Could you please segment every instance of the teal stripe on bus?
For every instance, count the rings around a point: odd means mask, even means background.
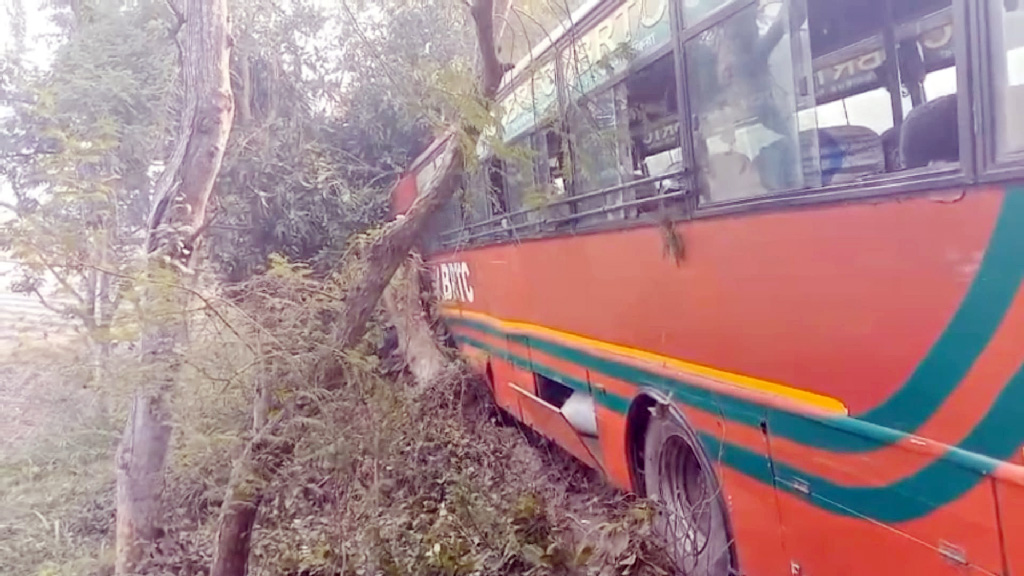
[[[1006,192],[997,222],[979,268],[958,310],[931,349],[906,382],[882,404],[855,417],[859,419],[890,428],[912,432],[923,426],[963,380],[998,328],[1020,287],[1024,272],[1024,189],[1014,189]],[[780,432],[784,437],[807,438],[813,446],[835,451],[859,451],[858,445],[822,438],[820,442],[801,432],[799,420],[785,424]]]
[[[1019,417],[1019,406],[1024,404],[1024,365],[1008,384],[982,422],[956,447],[950,448],[940,457],[914,474],[884,486],[859,487],[839,484],[820,476],[806,473],[794,465],[773,461],[778,483],[774,482],[763,455],[705,432],[701,436],[709,453],[723,464],[770,487],[774,485],[795,495],[808,498],[810,503],[835,514],[861,516],[882,522],[897,523],[920,518],[961,497],[1002,464],[999,460],[980,454],[983,447],[1006,459],[1024,440],[1024,424]],[[772,435],[776,432],[774,426],[782,418],[802,418],[812,421],[816,419],[767,407],[760,407],[752,411],[734,404],[722,403],[712,395],[656,386],[665,382],[648,382],[681,402],[750,426],[759,426],[762,414],[767,417]],[[526,365],[529,360],[458,332],[455,337],[461,342],[521,365]],[[533,369],[574,388],[585,390],[587,384],[550,367],[534,362]],[[621,414],[628,410],[629,400],[616,395],[596,394],[596,400],[604,406]],[[817,434],[849,434],[822,420]],[[885,445],[863,436],[860,440],[877,448]],[[792,481],[800,479],[801,489],[794,488]]]

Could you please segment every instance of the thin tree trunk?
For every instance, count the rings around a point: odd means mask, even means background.
[[[442,164],[403,217],[388,224],[383,234],[372,243],[366,252],[360,275],[347,295],[345,309],[335,337],[343,348],[350,348],[359,342],[365,334],[366,326],[376,307],[382,293],[399,267],[424,231],[428,222],[451,200],[458,186],[464,167],[464,150],[475,150],[480,135],[477,127],[465,120],[452,130],[441,157]],[[471,14],[474,20],[481,59],[480,94],[485,105],[490,105],[496,94],[503,76],[512,67],[499,61],[496,52],[493,20],[494,0],[475,0],[471,8]]]
[[[163,484],[163,468],[169,444],[171,432],[166,404],[150,392],[140,390],[135,393],[129,417],[117,454],[117,518],[115,535],[117,546],[115,572],[119,575],[133,574],[142,561],[148,544],[152,543],[157,535],[160,495]]]
[[[276,437],[287,420],[282,416],[264,426],[248,444],[242,456],[235,462],[221,511],[214,559],[210,574],[214,576],[245,576],[247,570],[252,532],[266,487],[278,470],[291,455],[294,448],[293,443]]]
[[[233,102],[229,76],[230,36],[228,26],[227,0],[168,0],[182,25],[179,40],[185,100],[179,140],[156,186],[149,222],[149,278],[154,281],[145,292],[144,310],[157,313],[147,317],[142,338],[142,359],[148,380],[134,395],[132,412],[123,433],[117,459],[117,520],[115,574],[124,576],[143,570],[149,547],[161,524],[160,502],[171,433],[169,398],[181,367],[186,328],[184,292],[172,287],[190,278],[189,267],[205,217],[207,205],[223,156],[233,119]]]

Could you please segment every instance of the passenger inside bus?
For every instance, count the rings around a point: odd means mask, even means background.
[[[765,167],[764,175],[784,188],[796,186],[798,182],[799,150],[790,95],[775,80],[770,60],[782,40],[788,36],[788,19],[784,11],[778,10],[768,27],[762,25],[764,12],[752,7],[741,11],[731,18],[701,35],[699,41],[691,45],[688,51],[690,66],[697,77],[691,76],[691,104],[693,113],[698,120],[696,148],[705,179],[717,180],[723,189],[733,189],[742,184],[735,179],[745,174],[751,159],[735,148],[737,126],[756,124],[773,134],[776,142],[775,152],[779,161]],[[708,145],[709,138],[715,138],[725,146],[725,150],[711,150]],[[805,15],[794,14],[794,24],[800,25]]]

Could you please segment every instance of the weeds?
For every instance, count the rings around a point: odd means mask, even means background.
[[[208,573],[220,509],[232,469],[259,423],[284,418],[256,463],[258,484],[244,484],[243,489],[261,491],[260,510],[253,540],[249,573],[254,576],[486,575],[622,575],[665,574],[666,563],[650,535],[650,508],[607,487],[596,475],[546,441],[500,418],[482,383],[460,369],[426,389],[414,385],[407,373],[385,374],[371,346],[344,355],[332,347],[331,325],[344,280],[312,281],[305,269],[278,261],[268,273],[216,300],[223,306],[215,317],[195,319],[186,369],[175,397],[175,441],[164,497],[166,525],[145,574],[196,575]],[[115,435],[108,418],[102,425],[79,423],[78,430],[95,429],[95,435],[65,429],[56,444],[39,443],[29,455],[0,467],[0,501],[4,506],[0,530],[0,573],[16,575],[103,574],[110,570],[113,520],[113,452]]]

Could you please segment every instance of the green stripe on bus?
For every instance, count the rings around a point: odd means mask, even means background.
[[[962,497],[1003,464],[998,458],[1005,459],[1014,452],[1024,439],[1018,408],[1024,400],[1024,366],[1018,370],[989,413],[962,442],[917,472],[887,485],[875,487],[841,485],[820,476],[805,473],[797,466],[777,461],[772,462],[778,480],[776,487],[798,496],[804,497],[818,507],[840,515],[859,516],[886,523],[899,523],[921,518]],[[701,436],[711,454],[721,453],[723,464],[766,484],[772,479],[764,473],[764,457],[743,447],[722,441],[712,435],[705,433]],[[988,457],[980,454],[982,448],[997,457]]]
[[[913,432],[925,424],[965,377],[994,335],[1020,287],[1024,271],[1024,190],[1015,189],[1007,191],[986,252],[964,299],[951,320],[931,349],[906,382],[882,404],[856,417],[862,420],[898,430]],[[836,451],[857,451],[856,447],[843,442],[833,443],[826,439],[817,443],[811,435],[809,445]],[[794,428],[786,428],[780,431],[784,437],[805,438],[798,425]]]
[[[705,432],[700,433],[708,453],[723,464],[770,487],[774,485],[797,496],[808,498],[810,503],[835,514],[864,517],[887,523],[905,522],[927,515],[962,496],[1001,464],[999,460],[981,455],[981,448],[996,452],[1000,458],[1007,458],[1024,439],[1018,408],[1024,401],[1024,366],[1009,382],[986,417],[957,447],[948,449],[943,455],[916,473],[884,486],[859,487],[838,484],[818,475],[809,474],[790,464],[772,461],[778,482],[771,475],[765,456]],[[758,414],[719,402],[711,396],[684,391],[675,398],[693,406],[751,426],[757,426],[761,419]],[[524,358],[468,336],[457,334],[456,338],[460,341],[515,363],[526,364]],[[586,383],[546,366],[533,363],[534,369],[573,388],[586,390]],[[621,414],[628,410],[629,400],[616,395],[597,394],[596,401]],[[804,418],[812,422],[816,419],[761,406],[761,414],[766,415],[773,435],[779,418]],[[814,432],[825,435],[849,433],[833,427],[834,422],[818,421],[824,425]],[[861,436],[860,441],[878,447],[883,446],[877,441]]]

